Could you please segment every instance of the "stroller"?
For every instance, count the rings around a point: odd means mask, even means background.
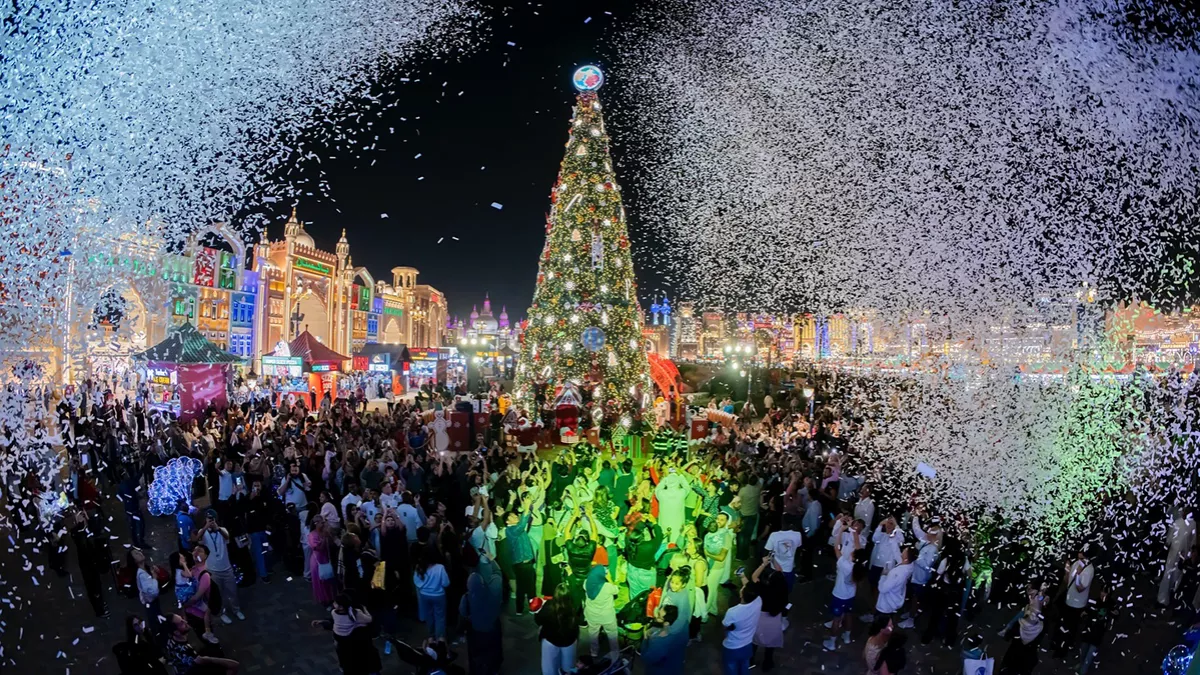
[[[446,649],[444,643],[440,643],[435,649],[438,653],[437,657],[432,656],[424,649],[413,646],[398,640],[391,640],[392,644],[398,657],[405,663],[413,667],[412,675],[465,675],[465,670],[452,662],[456,659],[456,654]]]

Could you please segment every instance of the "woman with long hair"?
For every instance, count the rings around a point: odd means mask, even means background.
[[[751,662],[755,658],[755,654],[760,647],[766,650],[762,666],[764,672],[769,672],[775,668],[774,656],[775,650],[783,647],[784,614],[788,603],[787,583],[782,572],[774,567],[772,555],[764,557],[759,567],[753,572],[750,581],[758,587],[758,593],[762,600],[760,615],[755,630],[752,645]]]
[[[863,655],[866,666],[865,675],[880,675],[877,667],[880,655],[886,646],[894,628],[890,617],[882,615],[876,617],[869,628],[867,641],[864,647]]]
[[[324,607],[329,607],[335,599],[337,591],[336,571],[333,562],[333,549],[335,545],[332,533],[324,517],[313,511],[310,517],[311,525],[307,540],[308,546],[311,552],[309,564],[314,599]]]
[[[690,569],[688,584],[693,594],[692,603],[692,613],[689,628],[689,641],[698,641],[702,625],[708,618],[707,587],[708,564],[703,552],[703,543],[697,538],[689,538],[686,542],[684,548],[684,555],[686,559],[686,564]]]
[[[535,621],[540,626],[539,635],[542,646],[541,675],[557,675],[574,672],[576,661],[576,646],[580,633],[580,612],[567,583],[561,583],[556,587],[554,595],[535,615]]]
[[[146,610],[148,629],[155,634],[159,633],[161,610],[159,596],[160,589],[154,569],[145,553],[140,548],[132,547],[127,554],[127,566],[135,572],[135,586],[139,601]]]
[[[442,640],[445,636],[446,610],[446,589],[450,584],[449,577],[443,565],[438,562],[438,555],[433,546],[426,546],[422,551],[414,570],[413,581],[417,591],[419,615],[426,625],[431,636]]]
[[[372,615],[363,607],[353,605],[349,594],[341,593],[336,596],[331,608],[330,619],[313,621],[311,625],[333,631],[339,665],[344,675],[370,675],[381,672],[382,666],[379,653],[372,641],[370,630]]]

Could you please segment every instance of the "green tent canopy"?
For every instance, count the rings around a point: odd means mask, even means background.
[[[188,321],[179,326],[172,328],[164,340],[144,351],[135,355],[135,359],[143,361],[154,361],[181,364],[213,364],[242,362],[242,358],[224,351],[212,343]]]

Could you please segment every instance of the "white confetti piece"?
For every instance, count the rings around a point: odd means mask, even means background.
[[[503,205],[499,203],[495,202],[493,202],[492,204],[491,202],[491,207],[498,210],[502,210],[503,209]]]

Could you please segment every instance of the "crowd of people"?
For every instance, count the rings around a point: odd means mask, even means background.
[[[239,663],[223,653],[222,632],[256,611],[238,596],[247,585],[302,577],[329,618],[313,624],[331,632],[343,674],[368,675],[382,671],[379,644],[432,672],[455,672],[454,638],[465,639],[465,670],[480,675],[498,674],[504,661],[501,615],[539,625],[542,674],[618,672],[635,654],[645,674],[682,674],[691,642],[719,637],[725,673],[770,672],[789,635],[792,589],[831,573],[828,622],[801,629],[820,631],[824,650],[856,650],[868,675],[906,673],[908,639],[941,643],[966,659],[985,658],[982,636],[962,629],[993,593],[993,568],[960,533],[969,530],[928,509],[919,495],[890,495],[885,481],[855,463],[842,418],[829,406],[810,415],[789,400],[738,422],[691,443],[597,448],[585,443],[548,452],[522,452],[496,424],[478,431],[472,452],[440,453],[431,446],[430,410],[456,403],[432,392],[372,410],[341,400],[317,407],[261,398],[182,424],[85,384],[77,397],[59,402],[56,423],[70,459],[66,509],[37,496],[51,489],[32,476],[22,484],[35,507],[23,514],[23,526],[48,533],[51,569],[64,572],[72,549],[95,615],[110,615],[102,576],[116,568],[117,588],[145,609],[126,618],[127,638],[115,648],[123,674],[162,673],[167,663],[177,675],[238,672]],[[1084,549],[1065,563],[1060,577],[1022,587],[1020,609],[1002,631],[1009,643],[996,672],[1030,674],[1046,647],[1058,658],[1073,654],[1080,675],[1093,667],[1117,612],[1118,601]],[[202,461],[204,470],[173,506],[177,535],[169,550],[151,550],[146,542],[147,494],[156,468],[185,455]],[[1170,601],[1180,596],[1195,542],[1190,516],[1179,511],[1164,579]],[[103,525],[113,494],[123,509],[132,541],[119,561]],[[426,639],[415,648],[396,641],[404,618],[422,622]]]

